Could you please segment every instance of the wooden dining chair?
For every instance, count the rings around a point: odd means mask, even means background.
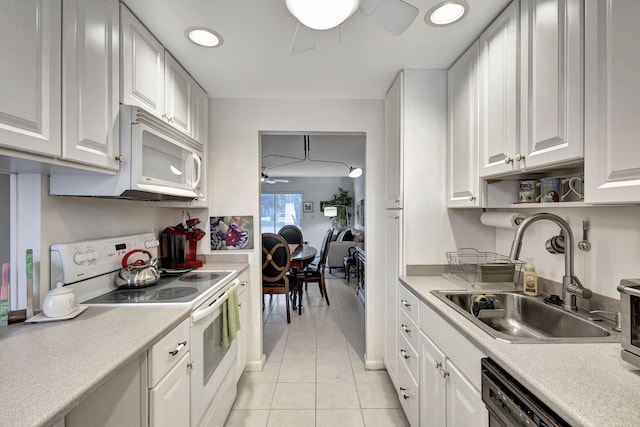
[[[287,322],[291,323],[290,313],[289,290],[289,280],[287,276],[290,267],[291,259],[291,253],[287,242],[281,235],[270,233],[262,233],[262,279],[263,299],[265,294],[284,294],[286,303]]]
[[[303,244],[303,236],[302,232],[300,228],[294,225],[284,225],[277,233],[284,238],[289,244]]]
[[[324,237],[320,252],[320,258],[316,266],[308,266],[304,271],[304,277],[303,281],[306,285],[307,282],[317,282],[320,290],[321,296],[324,296],[328,306],[330,305],[325,281],[325,270],[329,249],[331,242],[331,238],[333,234],[333,229],[329,229],[326,233]]]

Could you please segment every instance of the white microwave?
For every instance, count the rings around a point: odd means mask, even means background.
[[[120,105],[120,171],[115,175],[98,174],[70,175],[50,175],[50,194],[59,195],[122,198],[140,200],[174,200],[185,201],[204,197],[203,157],[204,153],[201,144],[139,107]]]

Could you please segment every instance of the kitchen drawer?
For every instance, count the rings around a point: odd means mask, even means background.
[[[396,388],[401,404],[411,427],[418,427],[420,410],[419,403],[419,387],[416,381],[411,376],[407,367],[402,363],[400,363],[398,369],[398,384]]]
[[[419,301],[417,297],[406,288],[402,284],[399,288],[399,304],[401,309],[405,311],[408,315],[416,324],[420,324],[419,315]]]
[[[419,329],[417,325],[408,315],[404,310],[400,310],[399,319],[399,323],[400,335],[404,336],[414,349],[419,349],[420,337]]]
[[[400,335],[398,339],[398,351],[399,365],[405,364],[408,368],[410,372],[414,379],[419,379],[419,356],[416,349],[412,347],[404,336]]]
[[[180,324],[167,334],[150,349],[148,353],[149,361],[149,387],[153,388],[162,378],[190,349],[189,335],[190,327],[190,318],[187,318]]]

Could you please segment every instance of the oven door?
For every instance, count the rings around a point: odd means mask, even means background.
[[[233,340],[227,349],[222,344],[222,305],[228,300],[228,292],[226,291],[222,294],[211,298],[192,313],[190,338],[193,364],[191,376],[191,425],[196,426],[215,397],[224,379],[227,372],[231,370],[236,362],[237,354],[237,340]]]
[[[617,289],[620,293],[621,315],[621,346],[623,350],[622,355],[625,360],[637,366],[640,366],[640,279],[622,279]]]

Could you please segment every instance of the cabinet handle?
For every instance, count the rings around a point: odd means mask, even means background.
[[[401,349],[400,352],[401,356],[405,359],[409,359],[410,357],[409,353],[408,355],[406,351],[407,350]]]
[[[249,283],[246,281],[242,281],[241,283],[240,281],[240,286],[244,286],[243,287],[247,285]]]
[[[407,300],[402,299],[404,300],[401,300],[401,302],[405,307],[409,307],[411,306],[411,302],[410,304]]]
[[[186,346],[187,342],[188,341],[182,341],[184,342],[180,342],[176,348],[174,350],[170,351],[169,350],[169,354],[172,356],[175,356]]]
[[[395,199],[395,204],[399,204],[400,203],[400,199]]]
[[[515,160],[517,161],[521,161],[525,159],[525,156],[521,154],[517,154],[519,155],[516,155]]]
[[[507,156],[507,157],[504,158],[504,163],[508,165],[509,164],[513,162],[513,158]]]
[[[476,200],[476,197],[472,195],[469,196],[469,201],[472,202]]]
[[[192,361],[188,363],[187,366],[189,369],[193,370],[194,362]]]
[[[403,324],[401,326],[405,333],[410,333],[411,331],[412,330],[408,328],[407,325]]]
[[[451,374],[448,371],[444,370],[442,370],[441,373],[443,378],[445,379]]]
[[[168,120],[169,123],[174,123],[174,119],[173,117],[169,117]]]
[[[238,303],[238,307],[242,308],[240,307],[242,307],[242,303]]]
[[[163,113],[161,117],[162,117],[163,120],[168,120],[168,115],[167,117],[166,113]]]
[[[434,368],[437,370],[441,368],[442,366],[442,362],[438,361],[436,361],[434,365]]]
[[[116,156],[113,158],[120,163],[123,163],[124,161],[124,156],[120,155]]]
[[[399,387],[400,392],[401,390],[402,396],[405,400],[406,400],[410,398],[410,396],[409,395],[405,393],[406,389],[407,388]]]

